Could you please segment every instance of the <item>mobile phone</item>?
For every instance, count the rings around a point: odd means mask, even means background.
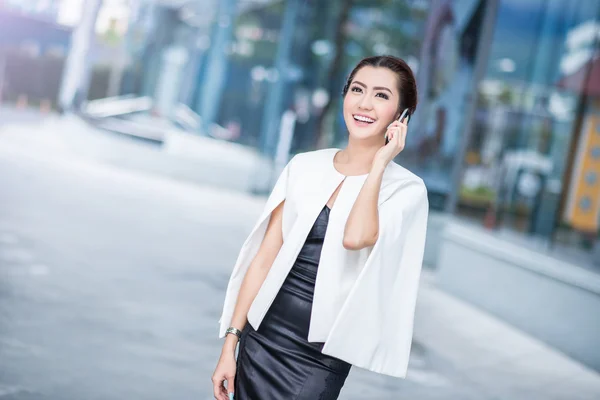
[[[409,121],[411,116],[408,108],[406,108],[402,113],[398,120],[398,121],[402,121],[404,118],[404,117],[408,115],[407,124],[407,126]]]
[[[408,118],[406,124],[407,124],[407,126],[411,116],[408,108],[406,108],[402,113],[398,119],[398,121],[402,121],[404,118],[404,117],[408,115]],[[389,140],[386,135],[385,145],[389,144]]]

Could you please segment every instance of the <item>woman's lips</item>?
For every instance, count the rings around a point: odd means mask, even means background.
[[[356,125],[360,127],[366,127],[371,125],[371,123],[369,123],[361,121],[354,119],[355,126]]]
[[[370,125],[376,121],[370,118],[371,117],[352,115],[354,121],[357,126],[361,127],[365,127]],[[358,118],[365,119],[370,119],[371,121],[369,122],[358,119]]]

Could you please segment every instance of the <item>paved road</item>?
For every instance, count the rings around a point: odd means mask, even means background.
[[[73,163],[43,162],[5,153],[0,157],[0,324],[0,398],[69,400],[94,399],[207,399],[210,393],[210,375],[219,350],[219,341],[215,338],[219,310],[229,270],[242,241],[262,203],[245,197],[241,208],[239,196],[164,180],[132,175],[121,171]]]
[[[244,192],[261,189],[268,180],[269,163],[254,150],[242,145],[186,134],[173,130],[165,133],[165,143],[161,144],[98,129],[73,115],[61,116],[54,114],[45,116],[0,108],[0,137],[3,143],[12,143],[23,147],[48,153],[61,153],[64,157],[85,159],[125,169],[169,177],[177,180]]]
[[[28,123],[34,123],[44,117],[45,115],[34,109],[19,110],[14,108],[13,106],[0,105],[0,127],[4,125],[19,123],[27,124]]]

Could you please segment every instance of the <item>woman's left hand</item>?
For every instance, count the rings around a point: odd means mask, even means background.
[[[405,117],[402,122],[396,120],[389,125],[387,129],[386,135],[389,140],[388,144],[379,149],[375,155],[373,163],[381,163],[384,167],[399,154],[404,149],[407,132],[407,125],[408,117]]]

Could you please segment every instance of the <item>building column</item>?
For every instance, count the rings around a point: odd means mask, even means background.
[[[219,9],[215,23],[214,34],[211,41],[209,53],[207,59],[206,71],[201,89],[199,101],[199,113],[202,119],[203,129],[205,134],[209,133],[210,126],[215,122],[220,105],[227,72],[227,51],[230,45],[234,24],[236,6],[237,0],[221,0],[219,4]]]
[[[497,14],[498,4],[500,0],[481,0],[484,4],[485,9],[480,30],[476,56],[476,61],[470,91],[471,94],[469,102],[466,108],[464,128],[455,156],[455,160],[451,174],[451,184],[445,208],[448,213],[454,214],[457,206],[464,169],[466,152],[472,137],[475,121],[475,116],[477,107],[478,89],[480,83],[486,71]]]
[[[102,4],[102,0],[86,0],[83,8],[82,17],[77,27],[72,33],[70,47],[65,66],[63,70],[61,85],[59,92],[59,104],[61,109],[65,112],[76,110],[83,100],[87,99],[87,94],[91,67],[89,58],[90,48],[95,38],[95,25],[100,8]]]
[[[277,147],[277,135],[280,122],[282,116],[283,96],[287,81],[287,73],[291,51],[293,46],[297,16],[299,9],[299,0],[287,0],[282,23],[279,40],[279,44],[276,57],[275,68],[277,72],[277,79],[270,85],[263,114],[260,137],[260,148],[261,152],[269,157],[273,158]]]

